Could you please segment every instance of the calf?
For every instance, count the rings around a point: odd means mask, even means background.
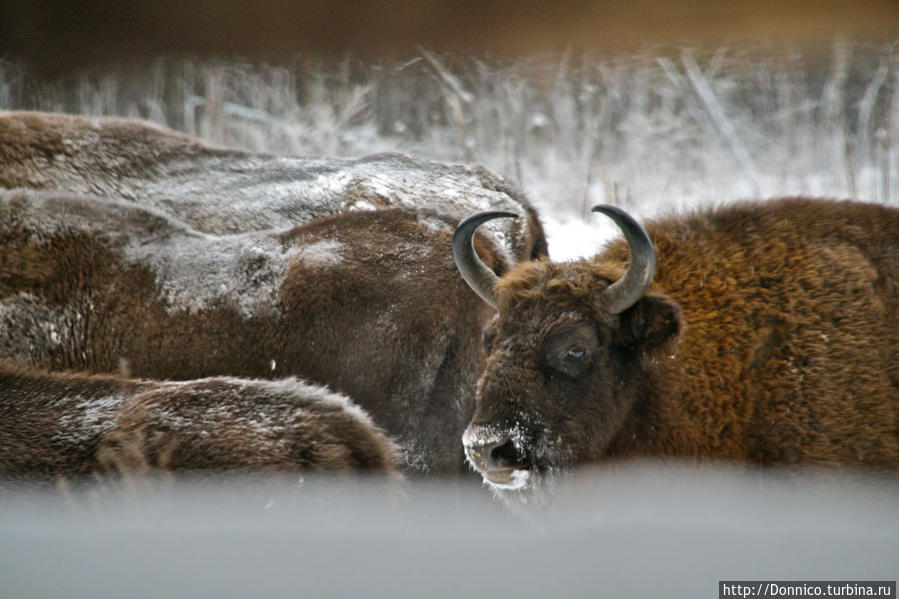
[[[48,373],[0,362],[0,476],[8,478],[76,477],[109,471],[130,474],[152,471],[254,471],[352,471],[392,473],[398,452],[392,441],[376,427],[366,413],[344,396],[294,378],[268,381],[220,377],[178,382],[165,382],[73,373]]]

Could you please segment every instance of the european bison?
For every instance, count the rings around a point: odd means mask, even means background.
[[[179,382],[165,382],[73,373],[49,373],[23,368],[0,361],[0,476],[5,480],[36,480],[58,477],[76,477],[107,472],[126,474],[153,472],[210,471],[362,471],[392,473],[397,456],[396,447],[372,422],[368,415],[344,396],[290,377],[276,382],[222,377]]]
[[[559,472],[575,465],[628,456],[667,456],[691,459],[725,459],[747,464],[853,466],[888,469],[899,468],[899,210],[882,205],[798,198],[764,202],[748,202],[650,222],[644,230],[623,211],[606,205],[593,208],[615,220],[629,243],[617,243],[593,258],[564,263],[542,260],[519,264],[499,279],[468,250],[472,233],[483,221],[508,214],[490,213],[473,216],[458,226],[455,247],[458,267],[476,292],[498,307],[485,332],[487,359],[478,385],[475,413],[462,439],[471,464],[497,493],[509,502],[527,502]]]
[[[158,211],[123,202],[64,194],[22,190],[0,193],[0,358],[51,370],[82,370],[95,373],[123,372],[138,377],[181,380],[226,375],[259,378],[301,377],[348,395],[402,444],[407,469],[428,472],[460,472],[465,465],[459,438],[473,411],[474,387],[483,352],[477,339],[492,310],[472,295],[457,274],[448,251],[455,220],[430,213],[393,210],[355,211],[319,219],[293,229],[217,236],[200,233]],[[506,254],[486,237],[478,241],[484,258],[499,274],[509,267]]]

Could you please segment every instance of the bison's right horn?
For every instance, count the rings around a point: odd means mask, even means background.
[[[471,288],[487,303],[496,308],[496,294],[494,286],[497,279],[496,274],[482,262],[474,248],[473,241],[475,232],[479,226],[492,219],[509,217],[517,218],[517,214],[505,211],[487,211],[474,214],[464,219],[455,229],[453,240],[453,254],[455,263],[462,277]]]
[[[641,299],[650,285],[655,274],[656,260],[655,252],[651,241],[645,230],[629,215],[624,211],[616,207],[608,205],[598,205],[592,208],[592,212],[600,212],[610,217],[623,232],[630,248],[631,257],[630,264],[624,276],[609,286],[603,293],[604,300],[612,313],[617,314],[628,309]]]

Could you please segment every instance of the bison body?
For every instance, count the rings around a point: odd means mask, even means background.
[[[396,210],[356,211],[317,220],[294,229],[220,236],[203,234],[165,214],[128,203],[62,194],[22,190],[0,194],[0,357],[49,370],[82,370],[95,373],[121,372],[136,377],[183,380],[226,375],[256,378],[302,377],[349,395],[403,445],[407,467],[416,471],[459,472],[464,464],[459,438],[474,409],[474,383],[484,354],[477,340],[490,311],[458,279],[450,254],[452,218]],[[485,237],[479,244],[484,257],[500,272],[508,267],[504,253]]]
[[[899,210],[887,206],[808,199],[787,199],[767,202],[750,202],[650,222],[644,231],[609,208],[632,242],[615,244],[594,258],[559,264],[544,260],[520,264],[496,281],[494,300],[499,310],[485,332],[488,356],[478,387],[475,414],[463,437],[470,462],[500,494],[516,503],[569,467],[623,457],[664,457],[725,460],[758,465],[849,466],[895,469],[899,464]],[[638,240],[646,232],[656,247],[657,271],[652,280],[652,246]]]
[[[195,138],[142,121],[110,117],[87,117],[37,112],[0,112],[0,187],[55,191],[123,200],[166,213],[200,232],[219,234],[289,228],[321,218],[351,211],[366,211],[384,208],[414,210],[433,209],[459,220],[472,211],[491,209],[514,210],[529,216],[511,225],[508,220],[492,225],[497,238],[515,260],[531,259],[547,253],[545,237],[535,211],[519,192],[501,178],[480,167],[444,164],[397,154],[382,154],[355,159],[283,157],[212,147]]]
[[[179,382],[165,382],[68,373],[48,373],[0,362],[0,474],[3,478],[39,480],[50,477],[76,477],[101,473],[144,474],[149,472],[348,471],[392,472],[397,458],[397,449],[362,410],[344,396],[290,377],[276,382],[222,377]]]

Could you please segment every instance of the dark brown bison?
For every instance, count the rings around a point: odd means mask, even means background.
[[[164,382],[72,373],[48,373],[0,362],[0,478],[37,480],[49,477],[74,477],[100,473],[137,474],[158,471],[174,472],[187,471],[352,471],[392,473],[398,452],[392,442],[374,425],[368,415],[346,397],[293,378],[268,381],[223,377],[177,382]]]
[[[0,112],[0,188],[23,188],[94,195],[110,199],[119,199],[162,211],[201,232],[219,234],[290,228],[319,218],[351,211],[390,208],[413,210],[433,209],[459,220],[473,211],[491,209],[512,210],[529,215],[519,222],[499,221],[493,230],[510,255],[519,261],[546,255],[546,240],[535,211],[519,192],[501,178],[480,167],[444,164],[398,154],[382,154],[354,159],[284,157],[212,147],[195,138],[142,121],[110,117],[87,117],[35,112]]]
[[[162,213],[124,202],[63,194],[24,190],[0,192],[0,356],[18,363],[57,371],[69,369],[98,373],[122,372],[137,377],[181,380],[224,375],[258,378],[301,377],[348,395],[403,445],[406,467],[417,471],[459,472],[465,464],[459,438],[474,409],[474,386],[484,354],[477,339],[492,310],[473,296],[458,276],[448,251],[456,220],[432,214],[396,210],[354,211],[320,219],[291,229],[217,236],[200,233]],[[482,257],[500,273],[509,267],[506,254],[487,238],[478,240]]]
[[[652,222],[644,230],[624,212],[604,205],[594,209],[611,217],[625,233],[628,244],[618,243],[593,258],[561,264],[543,260],[519,264],[498,280],[468,249],[472,233],[483,221],[506,214],[478,214],[458,226],[455,247],[458,266],[469,284],[499,310],[484,332],[488,356],[478,385],[475,414],[462,439],[470,462],[490,486],[510,502],[523,501],[567,467],[614,458],[640,456],[730,460],[745,464],[855,466],[889,470],[899,465],[899,210],[881,205],[808,199],[787,199],[767,202],[745,203]]]
[[[462,455],[452,429],[463,429],[473,405],[473,382],[482,351],[472,341],[486,311],[464,293],[442,248],[459,219],[474,209],[512,209],[530,215],[521,225],[495,227],[497,245],[482,247],[499,270],[510,261],[546,255],[546,241],[536,213],[516,190],[484,169],[436,163],[391,153],[351,160],[282,157],[210,147],[195,138],[136,120],[27,112],[0,112],[0,187],[17,190],[20,206],[31,190],[60,192],[48,213],[19,226],[14,208],[6,216],[0,233],[12,237],[0,259],[0,301],[0,354],[49,368],[73,368],[109,372],[120,362],[133,375],[183,379],[214,375],[279,376],[295,373],[346,392],[373,412],[375,419],[403,441],[409,463],[423,470],[445,471],[460,468]],[[68,194],[97,196],[98,203],[61,197]],[[439,204],[441,217],[421,212]],[[286,231],[303,223],[307,228],[293,236]],[[136,204],[140,209],[130,211],[115,201]]]

